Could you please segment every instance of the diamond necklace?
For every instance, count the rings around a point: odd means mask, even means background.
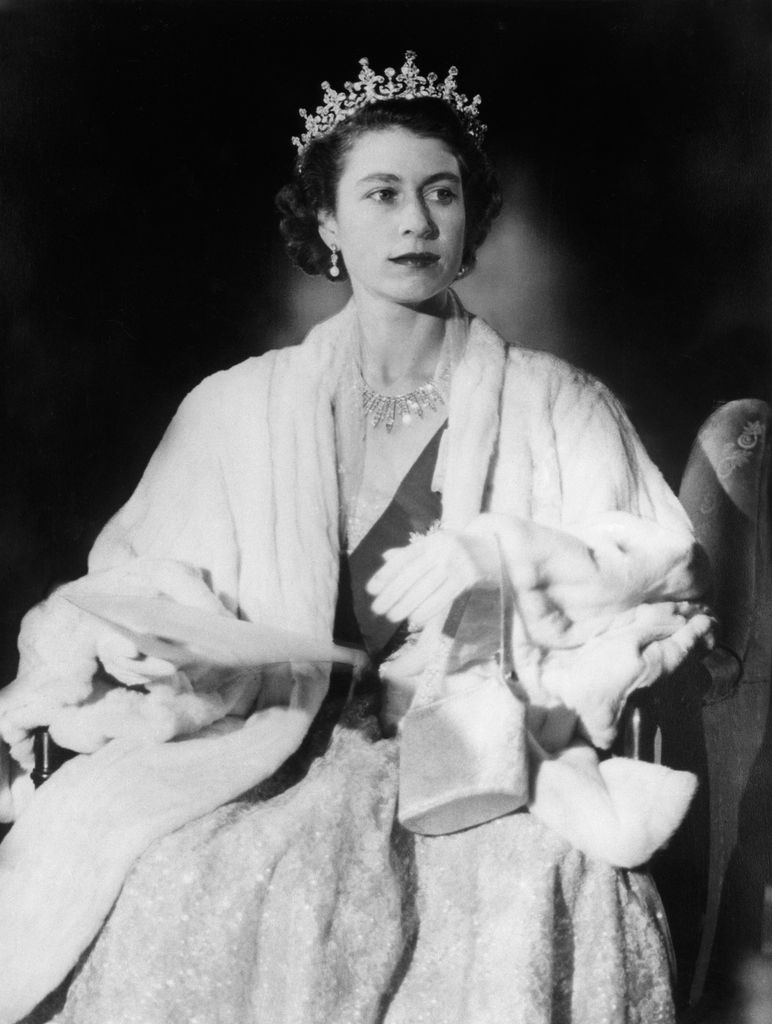
[[[429,380],[409,392],[394,396],[380,393],[368,386],[360,366],[359,371],[359,383],[364,414],[375,429],[383,422],[387,432],[391,432],[398,417],[403,425],[410,426],[414,413],[423,418],[425,409],[429,408],[433,412],[446,402],[447,386],[451,373],[451,364],[447,363],[441,371]]]

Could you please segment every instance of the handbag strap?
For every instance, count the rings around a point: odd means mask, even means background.
[[[473,594],[473,590],[466,590],[454,600],[448,612],[437,640],[432,661],[425,671],[411,704],[411,709],[430,704],[441,697],[448,667],[453,660],[453,652],[459,631]],[[495,537],[499,557],[498,646],[496,653],[499,682],[509,689],[516,680],[510,630],[508,624],[514,611],[514,591],[505,570],[500,543]]]
[[[498,606],[498,641],[497,658],[501,679],[506,683],[516,680],[512,642],[512,632],[510,627],[515,607],[515,597],[511,581],[505,570],[501,544],[498,536],[494,535],[498,557],[499,597]],[[472,590],[460,594],[454,601],[443,624],[442,633],[446,641],[445,648],[449,656],[472,596]]]
[[[498,656],[501,679],[506,683],[517,680],[514,662],[514,657],[512,641],[512,629],[507,627],[513,620],[515,596],[511,581],[505,570],[503,554],[500,540],[497,534],[494,535],[498,555],[499,573],[499,649]]]

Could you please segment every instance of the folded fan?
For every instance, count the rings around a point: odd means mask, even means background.
[[[261,625],[182,604],[167,598],[90,593],[67,595],[67,600],[82,610],[98,618],[135,643],[142,654],[167,660],[177,667],[206,664],[233,668],[254,667],[285,662],[325,662],[362,666],[367,660],[364,652],[270,626]]]

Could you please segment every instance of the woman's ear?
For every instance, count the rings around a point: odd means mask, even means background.
[[[337,223],[334,214],[327,211],[320,211],[318,215],[318,230],[320,236],[327,247],[331,249],[333,245],[337,245]]]

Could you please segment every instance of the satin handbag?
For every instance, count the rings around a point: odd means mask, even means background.
[[[495,656],[468,662],[452,672],[447,671],[453,661],[454,647],[472,596],[467,593],[455,601],[444,625],[435,663],[427,672],[400,726],[400,767],[398,819],[403,826],[416,833],[437,836],[470,828],[527,806],[529,795],[528,753],[524,703],[513,693],[508,681],[513,677],[510,646],[507,641],[507,584],[503,572],[499,590],[498,649]]]

